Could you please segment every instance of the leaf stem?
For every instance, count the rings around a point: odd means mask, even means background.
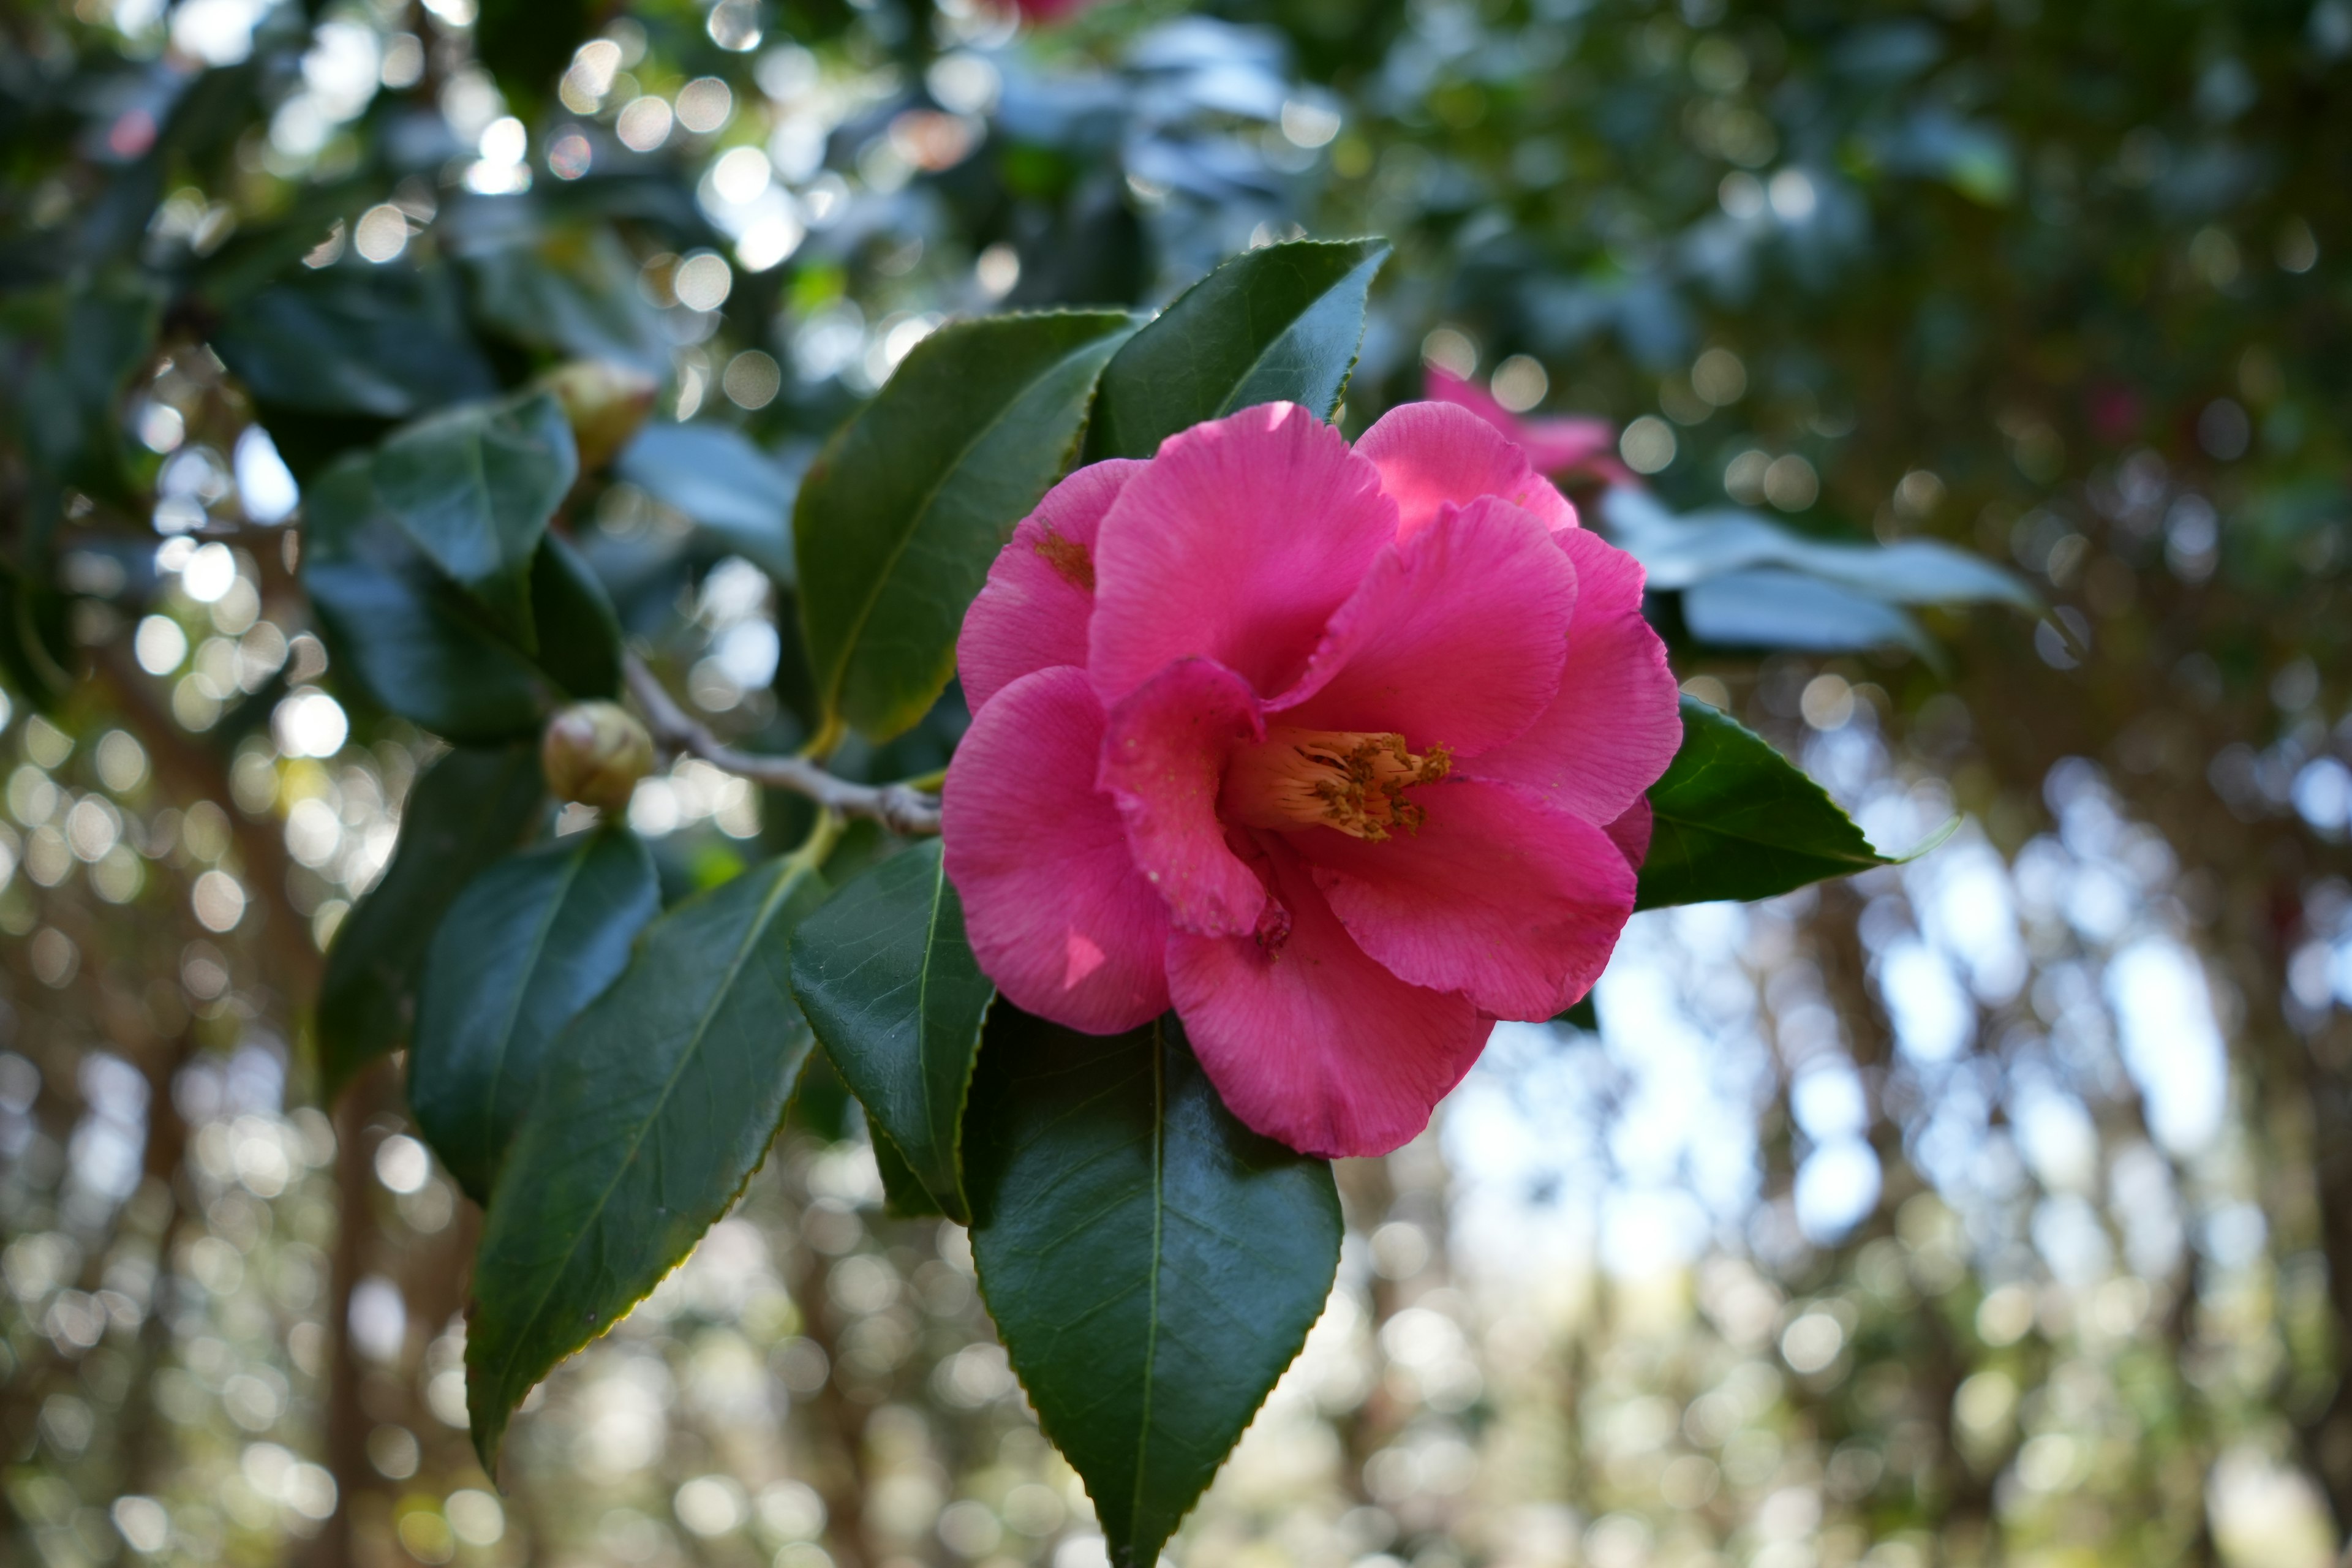
[[[903,784],[867,785],[843,779],[803,757],[754,754],[726,745],[677,705],[642,660],[632,653],[625,656],[625,678],[656,741],[672,750],[688,752],[722,770],[766,786],[801,795],[842,816],[871,819],[906,837],[927,837],[940,833],[940,804],[936,795]]]

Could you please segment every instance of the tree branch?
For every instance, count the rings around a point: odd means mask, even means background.
[[[868,785],[844,780],[804,758],[749,753],[727,745],[683,711],[640,658],[626,654],[624,673],[656,741],[672,750],[691,754],[723,771],[763,785],[803,795],[843,816],[872,819],[908,837],[933,836],[940,831],[940,803],[936,796],[904,784]]]

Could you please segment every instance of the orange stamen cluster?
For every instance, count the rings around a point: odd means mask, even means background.
[[[1394,829],[1416,834],[1425,816],[1424,808],[1405,797],[1409,789],[1443,779],[1451,768],[1450,752],[1441,745],[1421,754],[1412,752],[1402,735],[1393,733],[1276,729],[1269,732],[1265,742],[1237,756],[1227,774],[1223,795],[1231,815],[1252,826],[1286,828],[1322,825],[1373,843],[1388,839]]]

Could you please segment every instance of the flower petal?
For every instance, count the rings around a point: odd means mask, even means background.
[[[1144,471],[1131,479],[1102,522],[1096,550],[1097,608],[1090,637],[1089,671],[1106,705],[1115,703],[1165,666],[1186,656],[1210,658],[1236,672],[1260,692],[1281,691],[1297,679],[1332,614],[1355,588],[1375,555],[1396,533],[1396,515],[1371,468],[1355,458],[1339,434],[1297,405],[1273,403],[1196,426],[1169,438]]]
[[[964,902],[968,935],[982,968],[1016,1005],[1076,1029],[1108,1034],[1139,1026],[1168,1007],[1163,953],[1169,927],[1164,904],[1135,866],[1118,810],[1092,784],[1102,749],[1105,717],[1082,670],[1063,666],[1024,676],[980,709],[950,763],[941,795],[945,870]]]
[[[1450,404],[1423,402],[1401,405],[1380,418],[1356,445],[1356,453],[1379,469],[1382,489],[1400,509],[1399,538],[1406,538],[1433,522],[1444,502],[1462,506],[1485,496],[1497,496],[1534,513],[1546,527],[1556,531],[1577,527],[1575,508],[1532,467],[1521,447],[1470,411]]]
[[[1135,865],[1166,901],[1176,927],[1208,936],[1253,932],[1266,901],[1255,873],[1230,850],[1216,808],[1227,760],[1235,744],[1265,735],[1255,696],[1239,676],[1205,659],[1187,658],[1169,666],[1111,709],[1097,783],[1118,804]]]
[[[1552,477],[1581,468],[1622,482],[1631,482],[1632,475],[1614,460],[1616,432],[1610,420],[1590,416],[1557,416],[1530,418],[1512,414],[1486,390],[1433,364],[1425,366],[1424,394],[1432,400],[1465,407],[1522,448],[1535,472]]]
[[[1634,903],[1635,876],[1623,853],[1600,826],[1552,808],[1511,787],[1475,782],[1447,782],[1413,792],[1426,814],[1417,834],[1371,843],[1323,828],[1298,834],[1291,840],[1349,933],[1366,952],[1405,982],[1463,994],[1481,1009],[1505,1018],[1549,1019],[1587,990],[1603,969]]]
[[[1077,470],[1055,486],[1019,525],[989,570],[987,582],[968,610],[958,645],[958,668],[967,703],[975,712],[1002,689],[1035,669],[1087,663],[1088,625],[1094,610],[1094,549],[1100,521],[1129,479],[1146,465],[1132,459],[1108,459]]]
[[[1291,710],[1283,721],[1310,729],[1401,732],[1416,752],[1442,745],[1463,756],[1499,745],[1524,731],[1552,700],[1561,679],[1562,651],[1579,597],[1574,567],[1533,514],[1503,500],[1485,497],[1461,509],[1444,502],[1434,522],[1382,551],[1354,595],[1337,612],[1298,688],[1270,704],[1269,710]]]
[[[1201,1063],[1228,1107],[1248,1126],[1302,1152],[1330,1157],[1384,1154],[1423,1130],[1433,1109],[1476,1059],[1490,1028],[1463,997],[1409,985],[1379,965],[1352,942],[1302,867],[1276,835],[1257,835],[1262,873],[1287,916],[1287,938],[1264,942],[1251,936],[1211,938],[1179,931],[1170,937],[1167,960],[1171,994]]]
[[[1678,693],[1663,643],[1641,616],[1643,570],[1632,556],[1580,528],[1553,535],[1576,565],[1580,592],[1558,696],[1527,731],[1505,745],[1465,761],[1457,774],[1520,784],[1549,803],[1595,824],[1611,824],[1631,807],[1667,768],[1682,742]]]
[[[1606,826],[1604,830],[1637,873],[1645,859],[1654,828],[1654,811],[1645,795],[1638,799],[1622,814]]]

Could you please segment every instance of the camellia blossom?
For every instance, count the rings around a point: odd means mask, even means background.
[[[1609,420],[1589,416],[1549,416],[1531,418],[1512,413],[1484,388],[1435,364],[1424,365],[1424,389],[1430,399],[1464,407],[1496,428],[1525,451],[1530,465],[1538,473],[1554,478],[1583,469],[1612,484],[1633,483],[1633,476],[1615,458],[1616,431]]]
[[[1296,405],[1259,405],[1171,437],[1150,461],[1109,460],[1074,472],[1018,526],[966,618],[958,661],[974,718],[943,785],[944,857],[979,963],[1017,1006],[1085,1032],[1121,1032],[1174,1007],[1207,1074],[1241,1121],[1303,1152],[1379,1154],[1412,1138],[1478,1055],[1496,1018],[1549,1019],[1590,990],[1630,914],[1651,824],[1643,795],[1680,744],[1677,692],[1661,642],[1641,617],[1642,568],[1590,531],[1515,445],[1462,408],[1425,402],[1391,411],[1355,445]]]

